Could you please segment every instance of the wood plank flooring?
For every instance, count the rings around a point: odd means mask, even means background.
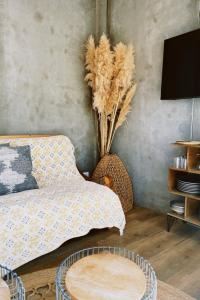
[[[166,230],[166,216],[152,211],[145,208],[136,208],[128,213],[126,218],[127,222],[124,235],[120,237],[118,230],[114,229],[93,230],[86,236],[70,240],[62,245],[60,248],[29,263],[17,269],[18,274],[23,274],[46,268],[57,266],[65,257],[74,252],[84,248],[95,246],[115,246],[124,247],[135,251],[149,260],[153,266],[159,279],[183,291],[200,300],[200,230],[187,224],[184,224],[180,221],[173,226],[169,234]]]

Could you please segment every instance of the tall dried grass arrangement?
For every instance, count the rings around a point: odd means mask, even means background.
[[[97,114],[98,126],[100,153],[101,157],[110,152],[111,145],[116,131],[124,122],[127,118],[127,114],[131,111],[131,102],[136,90],[134,54],[134,50],[132,45],[126,45],[120,42],[112,49],[108,38],[103,34],[100,39],[99,44],[95,46],[94,38],[90,36],[86,44],[86,73],[85,80],[92,89],[93,99],[92,105],[95,112]]]

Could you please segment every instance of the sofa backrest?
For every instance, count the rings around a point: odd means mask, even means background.
[[[50,185],[54,185],[58,183],[62,183],[64,178],[80,178],[80,175],[77,169],[75,159],[74,152],[74,148],[69,138],[62,135],[56,136],[22,138],[20,137],[9,139],[0,139],[0,144],[9,142],[12,147],[18,146],[29,145],[31,149],[31,154],[33,166],[33,175],[36,179],[39,187],[45,187]]]

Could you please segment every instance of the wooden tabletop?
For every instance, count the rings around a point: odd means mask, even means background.
[[[133,262],[123,257],[109,253],[102,253],[88,256],[81,259],[72,265],[68,271],[65,280],[66,288],[73,300],[133,300],[137,300],[141,299],[145,292],[146,286],[146,279],[144,274],[140,268]]]

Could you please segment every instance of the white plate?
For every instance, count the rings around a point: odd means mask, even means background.
[[[192,186],[200,186],[200,183],[196,182],[197,183],[187,182],[183,182],[179,180],[176,182],[181,185]]]
[[[171,210],[179,214],[183,214],[184,212],[184,210],[178,210],[174,208],[170,208],[173,209]]]

